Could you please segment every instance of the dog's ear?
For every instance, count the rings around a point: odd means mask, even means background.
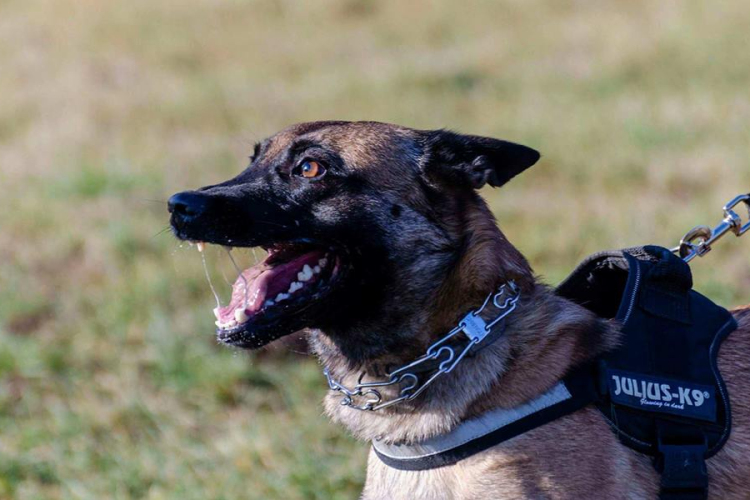
[[[459,134],[444,130],[424,131],[424,154],[421,166],[425,175],[434,180],[442,180],[452,184],[466,185],[477,189],[487,184],[494,187],[499,187],[537,162],[541,155],[535,150],[525,146],[493,138]]]

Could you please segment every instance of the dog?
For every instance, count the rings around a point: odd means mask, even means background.
[[[327,415],[362,440],[392,443],[412,443],[448,432],[462,422],[498,408],[514,408],[552,388],[568,371],[619,345],[618,326],[559,296],[538,280],[524,256],[507,240],[477,190],[486,185],[498,188],[536,163],[541,155],[529,147],[505,141],[438,130],[423,131],[384,123],[331,121],[296,124],[256,145],[248,169],[226,182],[176,194],[169,201],[172,229],[178,239],[238,247],[261,247],[269,253],[265,261],[242,272],[234,286],[230,305],[216,309],[218,341],[233,347],[254,349],[300,329],[308,329],[310,346],[332,378],[347,387],[382,377],[395,367],[414,361],[503,283],[513,282],[520,297],[502,336],[431,385],[420,396],[377,411],[359,411],[343,405],[340,393],[330,390],[323,402]],[[589,406],[449,466],[423,471],[404,471],[388,467],[371,450],[362,499],[456,498],[643,499],[658,497],[660,479],[649,458],[622,445],[597,410]],[[740,327],[721,346],[719,365],[732,398],[733,428],[730,440],[708,464],[711,496],[717,498],[748,498],[747,480],[750,476],[750,405],[744,398],[750,386],[750,307],[732,311]],[[398,387],[381,388],[384,400],[399,396]]]

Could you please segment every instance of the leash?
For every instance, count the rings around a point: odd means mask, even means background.
[[[714,228],[704,225],[697,226],[690,230],[681,240],[679,246],[670,250],[674,253],[678,254],[684,261],[689,263],[696,257],[702,257],[712,250],[712,245],[731,231],[736,237],[740,237],[750,230],[750,194],[743,194],[736,197],[723,207],[724,219]],[[748,210],[748,221],[743,225],[742,219],[733,209],[743,202]]]

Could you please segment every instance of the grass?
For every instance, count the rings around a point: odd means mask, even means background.
[[[550,283],[559,282],[583,256],[598,250],[650,243],[672,245],[694,224],[719,222],[721,205],[739,192],[750,192],[750,150],[748,146],[750,53],[745,50],[750,11],[742,0],[726,2],[479,2],[475,4],[376,1],[275,2],[139,0],[103,4],[69,0],[31,2],[8,0],[0,4],[0,395],[0,499],[118,499],[353,498],[363,481],[366,448],[326,421],[319,403],[325,387],[316,362],[277,347],[264,354],[237,353],[217,346],[212,337],[211,301],[197,254],[165,234],[164,200],[173,192],[218,181],[239,171],[257,140],[292,122],[330,118],[383,120],[423,128],[447,127],[529,143],[544,152],[543,162],[503,190],[485,192],[505,231]],[[750,301],[750,242],[727,237],[709,257],[693,264],[698,288],[727,306]]]

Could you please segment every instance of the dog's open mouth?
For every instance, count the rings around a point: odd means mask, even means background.
[[[266,248],[268,255],[263,261],[241,272],[232,287],[232,295],[228,305],[214,308],[218,340],[226,344],[249,348],[259,347],[279,337],[291,333],[290,328],[297,329],[306,326],[299,321],[294,321],[295,317],[301,317],[320,306],[320,301],[331,292],[339,280],[342,268],[340,253],[331,248],[304,243],[283,243]]]

